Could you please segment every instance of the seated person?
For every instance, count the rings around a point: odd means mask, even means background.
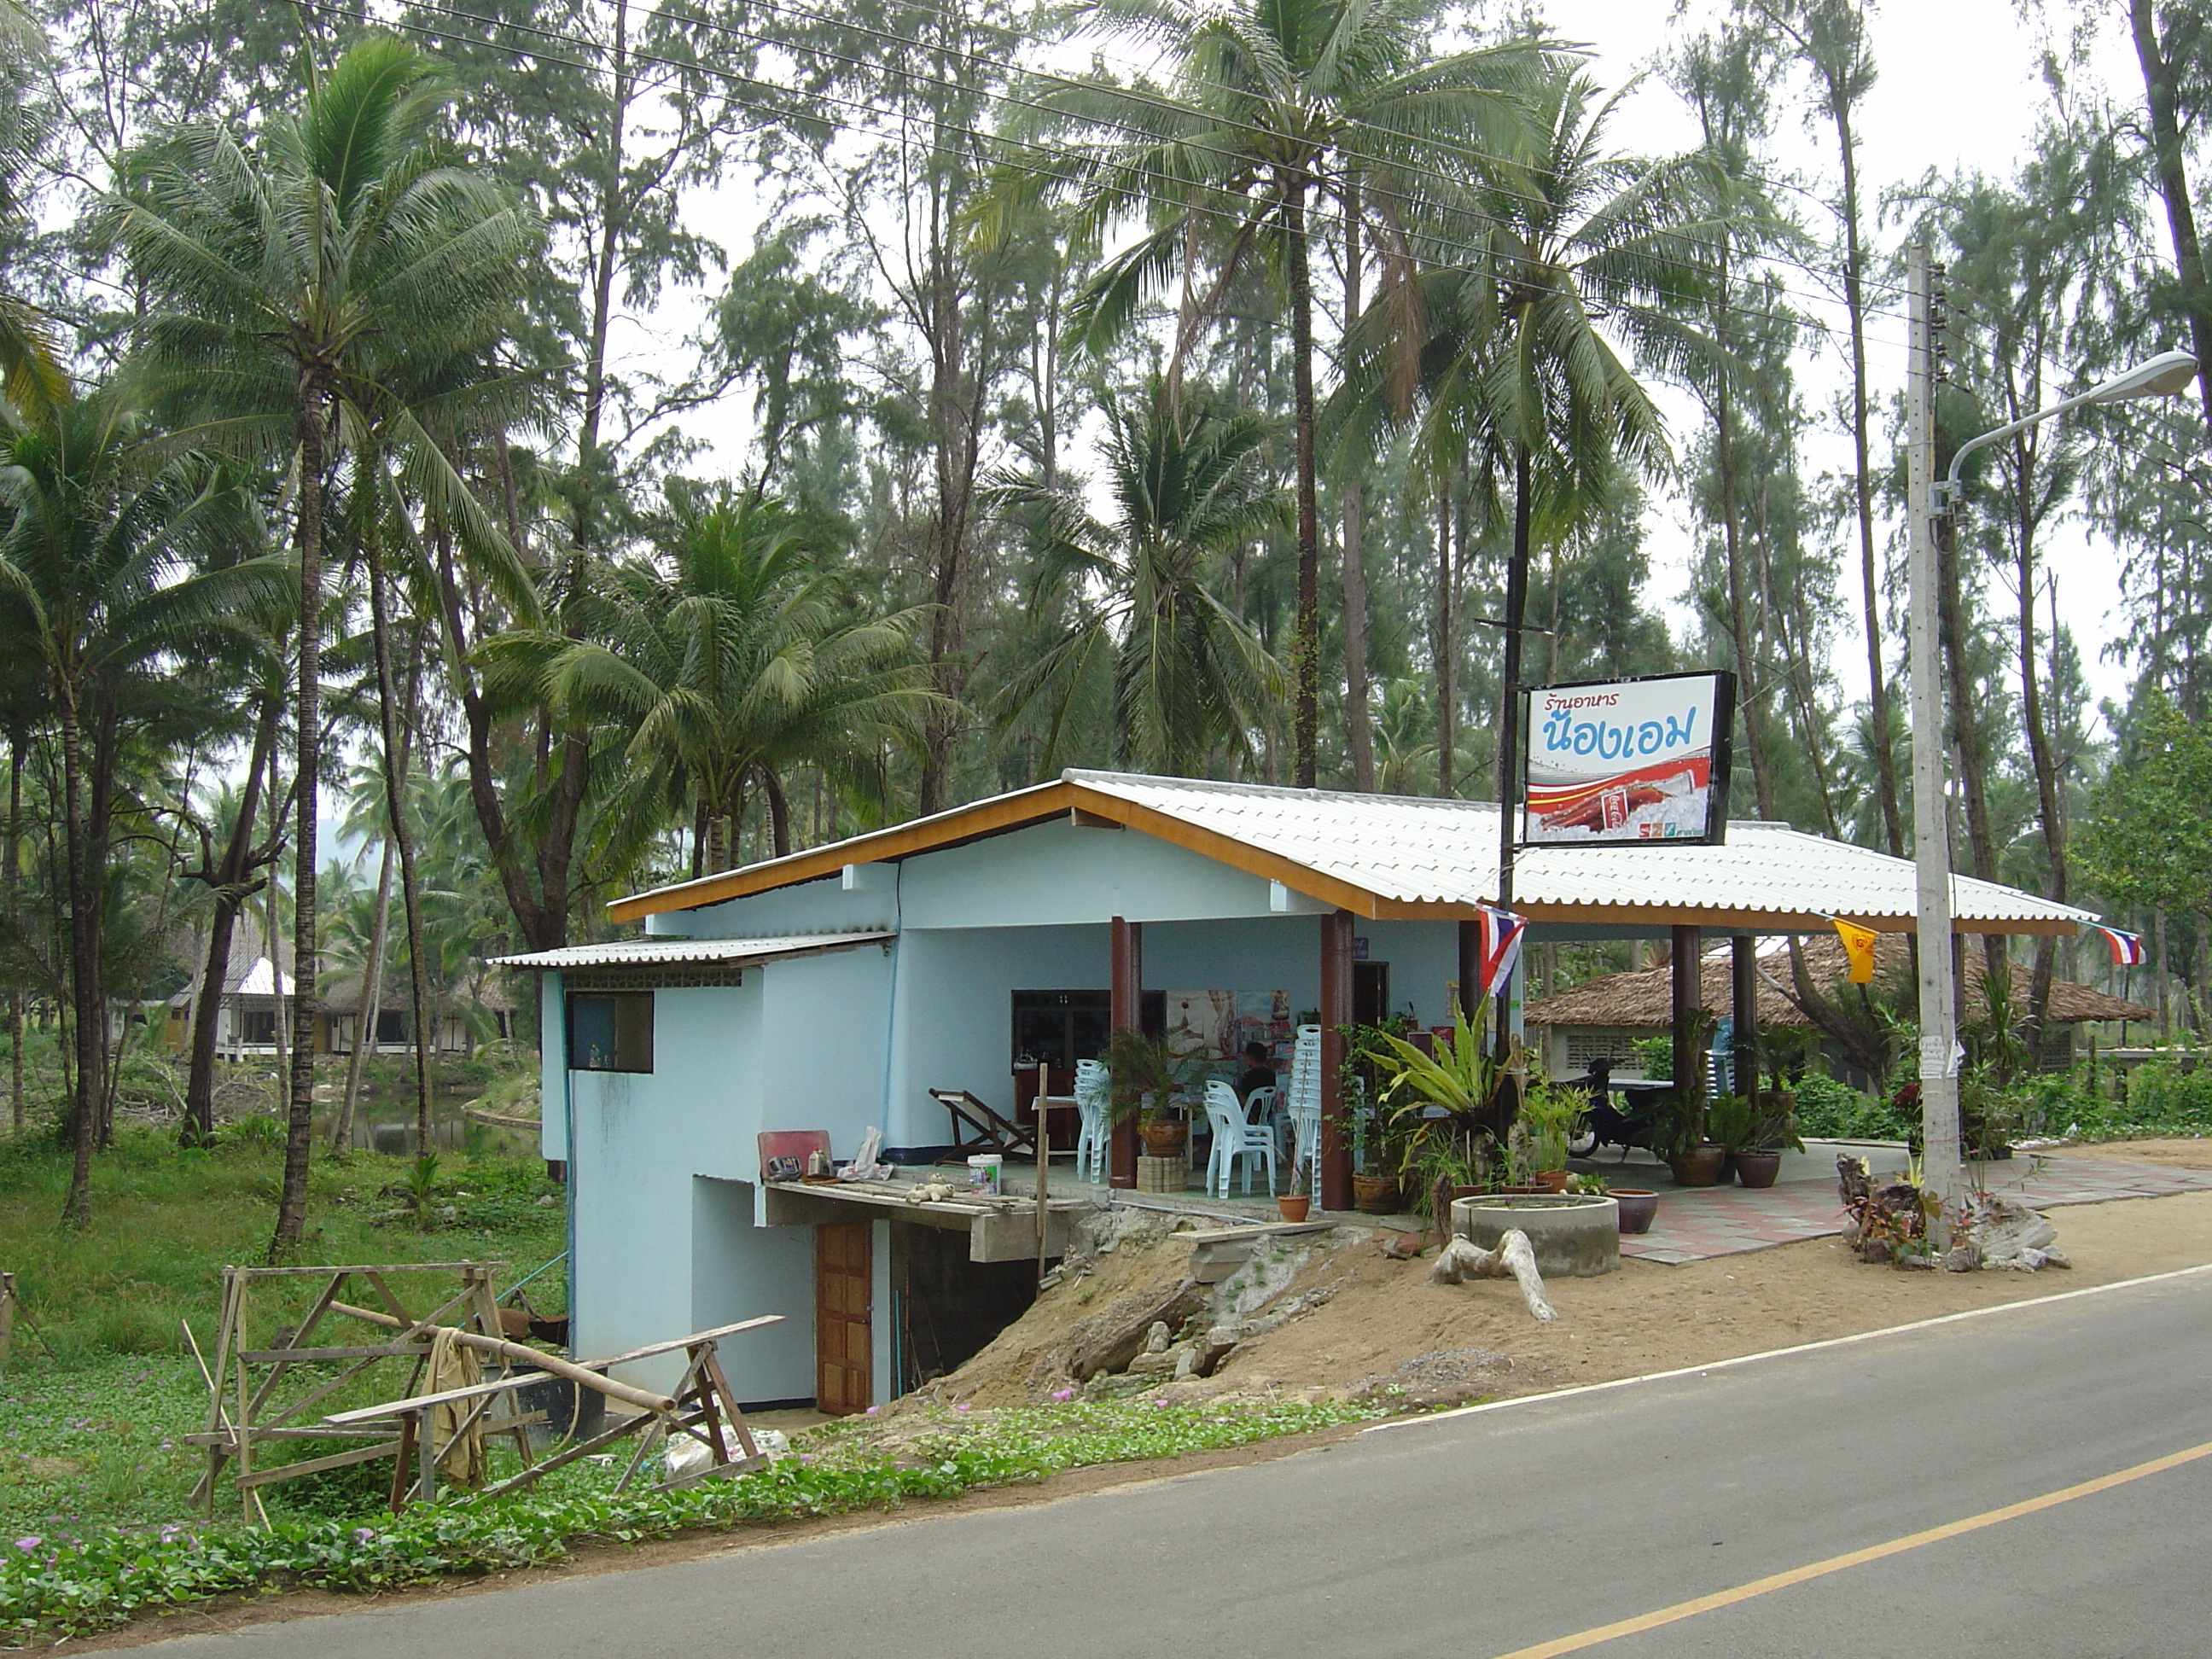
[[[1249,1105],[1251,1094],[1256,1090],[1276,1087],[1277,1075],[1272,1066],[1272,1057],[1267,1047],[1256,1041],[1247,1042],[1243,1051],[1248,1066],[1237,1080],[1236,1086],[1239,1098]]]

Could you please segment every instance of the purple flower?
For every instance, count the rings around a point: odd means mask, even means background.
[[[354,1542],[359,1545],[365,1545],[372,1541],[375,1535],[372,1528],[362,1527],[355,1529],[352,1534]]]
[[[1073,1399],[1075,1390],[1072,1388],[1054,1391],[1049,1397],[1055,1401],[1066,1401]]]
[[[41,1538],[35,1536],[19,1537],[15,1541],[15,1546],[19,1550],[28,1553],[39,1547],[43,1541]]]

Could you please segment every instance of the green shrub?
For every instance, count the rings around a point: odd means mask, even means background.
[[[1821,1072],[1809,1072],[1794,1085],[1797,1101],[1796,1119],[1799,1134],[1814,1139],[1853,1140],[1903,1140],[1917,1132],[1917,1121],[1893,1107],[1889,1099],[1859,1091]]]

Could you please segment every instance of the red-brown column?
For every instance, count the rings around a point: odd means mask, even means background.
[[[1693,1089],[1705,1060],[1704,1054],[1693,1052],[1695,1021],[1703,1000],[1700,928],[1693,927],[1676,927],[1672,929],[1671,963],[1671,1025],[1673,1052],[1673,1083],[1678,1090]]]
[[[1321,944],[1322,1103],[1321,1203],[1324,1210],[1344,1211],[1352,1207],[1351,1145],[1342,1119],[1341,1073],[1345,1060],[1344,1032],[1352,1022],[1353,915],[1340,908],[1322,919]]]
[[[1142,970],[1141,925],[1115,915],[1111,921],[1111,1022],[1114,1030],[1140,1030]],[[1115,1188],[1134,1188],[1139,1140],[1134,1115],[1117,1121],[1113,1127],[1109,1152],[1109,1185]]]
[[[1479,922],[1468,919],[1457,923],[1459,1008],[1471,1026],[1476,1020],[1482,995],[1480,981],[1481,932]]]

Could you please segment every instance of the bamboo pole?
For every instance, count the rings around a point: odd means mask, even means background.
[[[465,1330],[456,1330],[453,1340],[459,1344],[568,1378],[623,1402],[658,1413],[666,1413],[674,1408],[673,1399],[611,1379],[568,1360],[499,1338],[482,1336]],[[401,1322],[387,1315],[341,1303],[332,1303],[331,1310],[390,1328],[404,1328]]]

